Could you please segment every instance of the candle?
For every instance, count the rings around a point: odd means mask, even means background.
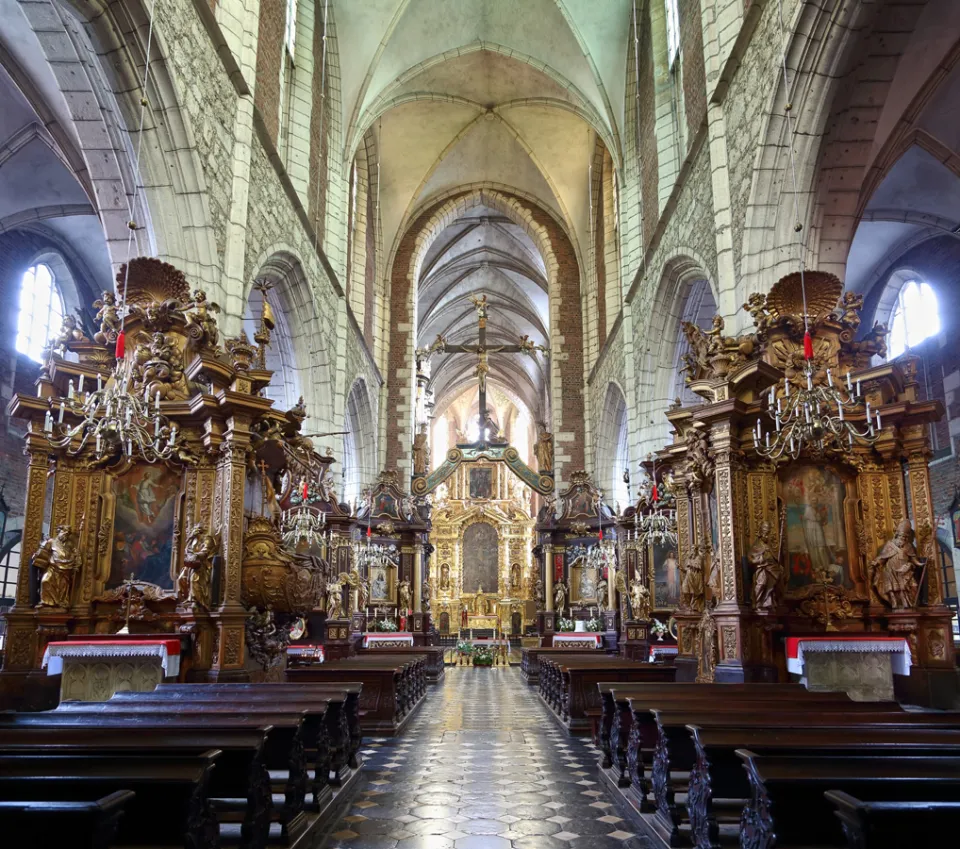
[[[101,452],[101,448],[102,438],[100,433],[97,433],[96,438],[96,451],[98,454]]]
[[[53,422],[52,415],[49,410],[45,413],[44,426],[44,430],[47,434],[52,433],[53,427]]]
[[[159,437],[160,427],[160,418],[158,413],[155,418],[155,424],[154,433],[155,437]]]
[[[879,410],[877,410],[876,413],[876,426],[878,430],[882,429],[881,420],[881,415]]]
[[[42,397],[42,384],[38,383],[37,386],[37,397]]]
[[[766,448],[769,449],[770,445],[770,435],[768,431],[765,436]]]
[[[177,426],[173,424],[171,432],[169,443],[171,447],[175,444],[177,432]]]
[[[132,456],[132,442],[129,438],[127,441],[127,445],[126,452],[128,456]]]
[[[790,396],[790,383],[789,379],[785,379],[785,395],[788,399]]]
[[[85,377],[82,373],[79,377],[78,388],[78,393],[81,394],[83,393],[84,377]]]
[[[833,381],[831,372],[830,368],[826,370],[826,375],[828,380],[828,384],[832,389],[833,385]]]
[[[842,423],[844,420],[844,407],[842,403],[840,403],[838,405],[839,419]]]
[[[102,377],[98,372],[97,379],[97,390],[99,393],[102,389]]]
[[[159,388],[156,392],[155,399],[155,406],[157,411],[159,411],[160,407],[160,392]]]
[[[850,372],[848,371],[846,374],[847,386],[848,392],[852,392],[852,384]]]
[[[856,384],[856,393],[858,397],[862,395],[861,388],[861,382],[858,378],[858,380]]]
[[[812,372],[808,371],[807,374],[807,383],[808,391],[812,391],[813,386],[812,383]]]
[[[74,395],[74,384],[72,378],[68,383],[68,399],[73,401]]]
[[[58,423],[62,424],[64,416],[65,408],[65,404],[61,399],[60,409],[59,407]]]

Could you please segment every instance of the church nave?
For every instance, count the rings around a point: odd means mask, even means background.
[[[332,830],[322,849],[616,849],[639,849],[654,846],[622,818],[597,779],[597,751],[587,738],[570,737],[557,726],[535,690],[524,683],[516,667],[481,669],[449,668],[444,681],[400,737],[365,739],[361,752],[364,761],[358,793]]]

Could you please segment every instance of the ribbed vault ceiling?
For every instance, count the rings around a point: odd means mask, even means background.
[[[410,0],[334,0],[340,70],[346,160],[350,159],[364,133],[371,128],[379,135],[381,210],[384,245],[390,248],[410,213],[429,199],[466,184],[491,181],[529,195],[563,219],[574,238],[582,241],[588,228],[588,167],[597,134],[618,161],[623,118],[623,98],[631,9],[630,0]]]
[[[440,334],[451,344],[476,344],[478,336],[477,315],[468,296],[488,296],[487,340],[489,349],[518,342],[523,334],[539,345],[548,345],[549,315],[544,263],[530,238],[519,226],[489,207],[477,206],[443,230],[431,244],[423,261],[418,289],[418,347],[427,347]],[[537,418],[545,413],[547,363],[542,355],[530,356],[491,353],[489,382]],[[436,416],[440,413],[469,387],[476,386],[476,357],[468,354],[436,354],[432,361],[431,387],[434,391]]]

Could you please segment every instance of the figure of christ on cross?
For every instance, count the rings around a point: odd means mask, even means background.
[[[492,353],[518,353],[532,356],[539,351],[547,355],[550,351],[545,347],[535,343],[525,334],[516,345],[505,345],[494,348],[487,348],[486,325],[488,304],[486,295],[468,297],[476,309],[478,321],[478,341],[476,345],[449,345],[441,334],[429,348],[416,349],[417,372],[421,372],[421,363],[435,353],[443,354],[464,353],[477,355],[477,366],[475,372],[479,386],[479,408],[478,423],[479,443],[484,444],[488,441],[487,432],[490,420],[486,399],[487,377],[490,371],[488,356]]]

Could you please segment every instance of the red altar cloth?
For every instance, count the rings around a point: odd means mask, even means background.
[[[786,638],[787,667],[790,672],[803,675],[803,656],[805,651],[816,651],[883,652],[892,654],[893,674],[909,675],[911,658],[909,646],[905,638],[870,634],[853,634],[849,635],[833,634],[818,636],[790,637]]]
[[[48,675],[61,674],[63,657],[79,657],[88,658],[99,657],[110,658],[159,656],[166,677],[178,676],[180,667],[180,639],[117,640],[108,636],[98,637],[93,635],[87,639],[68,641],[55,641],[48,644],[45,650],[42,663],[48,670]]]

